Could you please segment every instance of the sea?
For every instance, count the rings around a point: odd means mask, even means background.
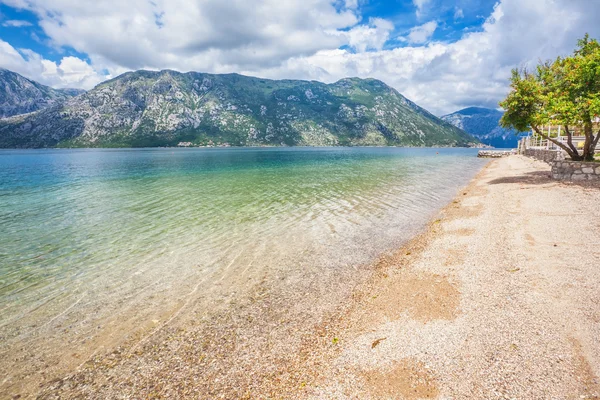
[[[432,217],[459,192],[487,162],[476,157],[477,149],[441,148],[188,148],[0,150],[0,361],[0,392],[39,384],[76,368],[93,356],[127,343],[135,345],[194,310],[194,318],[209,319],[262,287],[268,290],[279,287],[302,292],[288,298],[311,310],[311,293],[325,293],[366,273],[366,266],[380,255],[392,251],[421,231]],[[274,307],[285,307],[285,301],[274,302]]]

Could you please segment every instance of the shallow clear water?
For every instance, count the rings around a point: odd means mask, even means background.
[[[89,336],[90,327],[112,318],[112,330],[129,317],[136,305],[144,303],[144,313],[160,317],[161,309],[184,303],[188,294],[201,292],[206,298],[226,281],[230,292],[264,275],[275,274],[302,279],[303,271],[341,268],[363,263],[409,238],[481,168],[485,161],[476,158],[476,149],[324,148],[268,148],[262,149],[144,149],[118,150],[0,150],[0,336],[8,347],[44,330],[59,338],[58,329],[68,327]]]

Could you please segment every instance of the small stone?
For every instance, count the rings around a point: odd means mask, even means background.
[[[582,167],[582,172],[586,174],[593,174],[594,172],[593,168],[591,167],[584,167],[583,169]]]

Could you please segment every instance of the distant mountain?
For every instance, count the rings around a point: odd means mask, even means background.
[[[167,70],[158,72],[140,70],[124,74],[101,84],[76,98],[33,113],[0,121],[0,147],[127,147],[193,145],[336,145],[467,146],[478,141],[461,130],[441,120],[405,98],[395,90],[378,80],[353,78],[343,79],[333,84],[295,80],[268,80],[232,74],[218,75],[193,72],[181,73]]]
[[[77,89],[54,89],[26,78],[17,73],[4,69],[0,68],[0,118],[4,118],[16,115],[28,113],[42,109],[53,105],[85,92],[85,91]]]
[[[508,130],[499,126],[499,122],[504,112],[493,109],[476,107],[471,107],[440,117],[445,121],[463,130],[477,138],[483,143],[498,148],[516,148],[519,138],[518,132],[513,130]]]

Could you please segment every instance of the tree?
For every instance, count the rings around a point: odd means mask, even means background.
[[[567,152],[573,160],[593,161],[595,149],[600,137],[600,129],[595,133],[593,122],[600,114],[600,44],[586,34],[584,38],[578,41],[578,47],[571,56],[564,58],[559,57],[553,62],[540,63],[537,67],[535,73],[531,73],[525,69],[512,71],[511,84],[512,90],[500,104],[506,111],[500,122],[503,127],[525,131],[531,128],[540,136],[552,142]],[[561,125],[567,137],[567,145],[543,132],[540,128],[544,124]],[[581,153],[572,143],[572,133],[568,126],[578,126],[583,129],[585,140]]]

